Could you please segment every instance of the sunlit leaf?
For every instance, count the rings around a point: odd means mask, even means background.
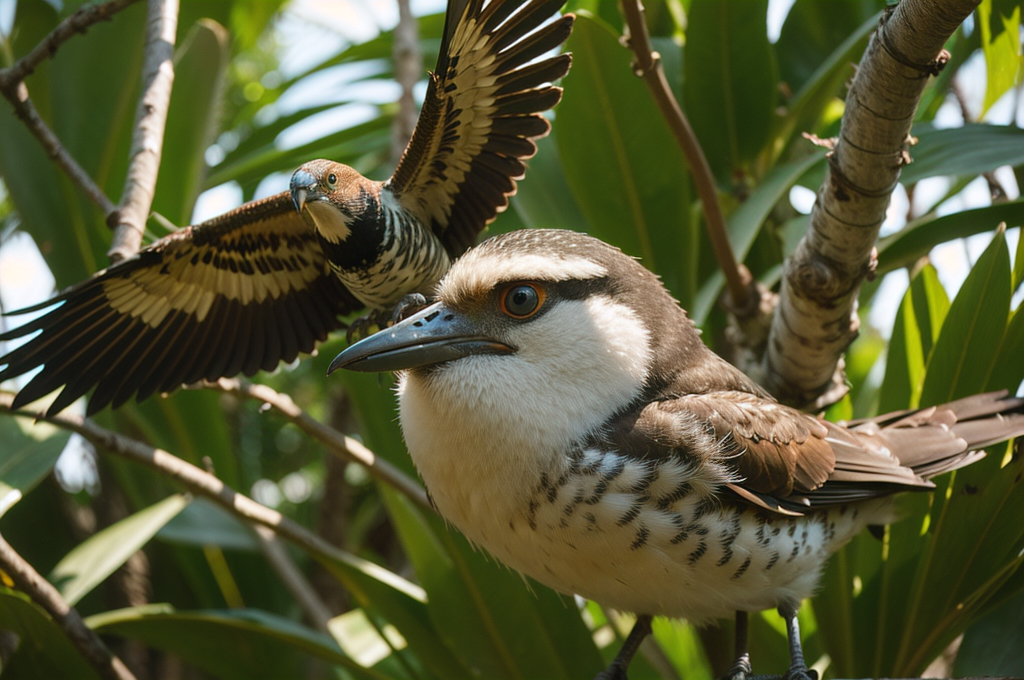
[[[8,417],[0,417],[0,517],[49,474],[69,439],[68,433],[47,425],[31,426],[27,431],[20,426],[23,421]]]
[[[766,34],[767,0],[693,0],[689,11],[684,58],[684,105],[691,124],[719,181],[726,181],[761,151],[773,126],[776,101],[776,71],[775,58]]]
[[[156,534],[164,525],[187,505],[189,500],[186,496],[174,495],[164,500],[96,533],[65,556],[53,569],[48,578],[58,589],[65,600],[73,605],[121,566]]]
[[[1009,228],[1024,224],[1024,200],[1016,200],[985,207],[954,212],[940,217],[926,216],[914,221],[897,233],[880,240],[878,244],[879,257],[878,272],[884,273],[899,267],[911,265],[938,244],[992,230],[1001,222],[1006,222]]]
[[[905,186],[932,176],[962,176],[969,177],[994,170],[1005,165],[1014,166],[1024,163],[1024,130],[1014,126],[1002,125],[969,124],[962,127],[938,129],[926,124],[915,125],[913,134],[919,141],[909,150],[913,161],[902,170],[900,180]]]
[[[920,399],[922,405],[938,404],[982,391],[988,382],[1007,322],[1010,298],[1010,263],[1004,233],[1000,230],[972,269],[951,306],[928,362]]]
[[[343,667],[353,677],[368,680],[386,680],[387,676],[361,666],[344,654],[329,635],[311,630],[289,619],[254,609],[241,610],[177,612],[168,605],[152,605],[113,611],[89,617],[85,623],[98,632],[129,638],[177,655],[183,660],[220,678],[231,679],[305,677],[308,672],[307,660],[312,657]]]
[[[981,113],[982,117],[998,99],[1018,82],[1021,70],[1021,41],[1020,37],[1021,15],[1021,4],[1016,0],[983,0],[978,7],[977,16],[981,34],[981,40],[986,62],[986,90]]]
[[[4,679],[31,680],[42,678],[74,678],[84,680],[96,679],[100,677],[92,666],[86,662],[72,645],[64,631],[37,605],[25,594],[0,585],[0,630],[9,631],[19,636],[20,640],[16,651],[9,659],[5,659],[2,670]]]
[[[563,81],[565,94],[554,123],[557,142],[566,179],[593,235],[615,244],[631,255],[641,257],[644,265],[662,275],[667,287],[687,307],[696,286],[694,227],[690,219],[690,202],[686,167],[683,155],[643,81],[632,73],[630,53],[621,45],[609,27],[589,15],[581,14],[566,48],[573,52],[573,67]]]

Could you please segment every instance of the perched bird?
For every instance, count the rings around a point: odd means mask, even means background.
[[[813,593],[825,559],[866,526],[890,521],[892,493],[934,487],[928,478],[978,460],[977,449],[1024,433],[1024,400],[986,393],[941,406],[883,416],[853,426],[835,425],[775,402],[763,389],[703,345],[695,326],[654,275],[620,251],[584,234],[553,230],[527,230],[491,238],[459,258],[438,286],[437,302],[392,327],[349,347],[334,359],[329,370],[401,371],[398,389],[401,425],[408,449],[438,511],[469,538],[508,565],[563,593],[574,593],[640,616],[621,653],[603,677],[623,678],[630,658],[650,628],[651,615],[682,617],[699,624],[737,614],[737,658],[733,678],[751,673],[746,648],[747,613],[776,607],[786,619],[793,659],[788,677],[807,677],[795,615],[800,602]]]
[[[440,53],[414,133],[391,179],[373,182],[347,166],[321,159],[306,164],[294,173],[289,191],[247,204],[220,217],[176,232],[42,304],[12,313],[34,312],[61,303],[53,311],[0,335],[0,341],[41,333],[0,359],[0,381],[44,367],[14,398],[14,409],[65,386],[47,412],[56,413],[95,386],[87,412],[173,389],[192,382],[274,369],[281,361],[290,362],[343,325],[339,317],[362,309],[387,310],[411,294],[429,293],[451,263],[506,206],[525,170],[523,160],[536,153],[534,139],[546,135],[551,125],[540,113],[558,103],[562,89],[549,84],[567,73],[571,59],[568,53],[539,59],[562,44],[571,32],[574,16],[556,16],[564,0],[449,0]]]

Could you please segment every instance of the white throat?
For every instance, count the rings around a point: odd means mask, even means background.
[[[580,301],[562,301],[542,317],[516,327],[506,339],[519,350],[510,355],[484,355],[468,357],[428,371],[407,372],[400,381],[399,398],[403,431],[410,453],[441,512],[473,540],[482,540],[476,525],[488,517],[507,522],[509,517],[525,510],[529,493],[542,473],[554,474],[569,461],[565,454],[641,393],[650,356],[649,333],[632,310],[603,296]]]
[[[317,229],[323,237],[333,242],[343,242],[347,239],[351,232],[349,221],[343,212],[332,206],[322,201],[315,201],[306,204],[306,208],[309,210]]]

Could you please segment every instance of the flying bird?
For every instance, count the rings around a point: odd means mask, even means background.
[[[564,43],[572,30],[574,15],[557,16],[565,0],[449,0],[441,47],[414,132],[391,179],[373,182],[347,166],[327,160],[310,161],[294,172],[289,191],[249,203],[215,219],[181,229],[39,305],[12,314],[57,308],[0,336],[2,341],[40,333],[0,359],[0,381],[44,367],[13,399],[16,409],[64,386],[47,413],[58,412],[94,387],[87,413],[194,382],[270,370],[307,352],[343,324],[338,317],[363,309],[387,310],[412,295],[429,293],[454,259],[474,243],[479,233],[505,208],[525,170],[523,161],[536,153],[535,139],[548,134],[550,123],[540,114],[560,101],[561,89],[550,84],[567,73],[572,58],[567,54],[544,56]]]
[[[639,616],[636,625],[604,678],[625,678],[627,665],[656,615],[683,617],[697,624],[736,615],[738,655],[730,676],[747,677],[751,672],[746,646],[747,613],[776,607],[786,620],[792,659],[788,678],[811,678],[802,655],[796,616],[799,603],[813,593],[826,559],[866,526],[890,522],[894,492],[933,488],[930,478],[982,458],[978,449],[1024,433],[1024,401],[993,392],[939,406],[892,414],[849,425],[833,424],[781,404],[703,344],[696,327],[655,276],[630,257],[592,237],[568,231],[526,230],[488,239],[457,260],[438,286],[438,301],[396,325],[347,348],[333,361],[329,370],[400,371],[398,393],[402,431],[411,456],[438,511],[470,539],[513,568],[561,592],[580,595]]]

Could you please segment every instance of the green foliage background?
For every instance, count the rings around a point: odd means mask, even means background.
[[[395,491],[372,483],[275,415],[211,392],[181,391],[97,416],[100,423],[208,468],[238,491],[299,474],[317,490],[308,499],[280,503],[283,513],[328,535],[354,556],[349,562],[319,562],[295,548],[289,553],[339,615],[326,632],[313,629],[264,558],[250,529],[209,503],[189,498],[158,474],[100,455],[101,494],[64,491],[49,473],[68,435],[23,419],[0,418],[0,532],[122,651],[131,640],[153,651],[139,676],[152,675],[163,653],[181,659],[184,677],[519,678],[590,678],[614,655],[630,619],[556,594],[506,570]],[[765,284],[777,284],[781,262],[808,224],[786,199],[795,184],[816,189],[823,174],[824,152],[803,141],[799,133],[836,134],[847,81],[883,8],[877,0],[796,1],[775,44],[765,33],[766,0],[657,0],[646,3],[655,47],[716,173],[735,251]],[[828,563],[821,592],[801,613],[809,660],[829,657],[829,677],[916,675],[959,634],[965,633],[955,671],[962,676],[1024,674],[1023,634],[1024,460],[1004,444],[982,462],[939,479],[936,492],[901,498],[904,520],[886,529],[883,541],[863,535]],[[715,344],[726,322],[716,301],[722,288],[683,157],[621,44],[622,20],[612,0],[577,0],[578,24],[567,46],[575,57],[554,122],[508,211],[490,228],[493,233],[530,226],[585,230],[621,247],[658,273]],[[365,66],[352,83],[391,79],[391,35],[386,32],[287,80],[277,76],[274,2],[182,3],[171,108],[151,229],[159,237],[165,223],[186,224],[201,190],[235,181],[249,199],[262,179],[316,157],[334,158],[374,177],[387,177],[391,105],[380,106],[375,118],[290,149],[275,142],[283,131],[336,103],[277,114],[273,104],[291,88],[336,67]],[[1023,244],[1011,258],[999,221],[1014,229],[1024,221],[1024,199],[939,216],[933,205],[879,244],[879,273],[906,267],[914,274],[888,342],[868,327],[847,355],[852,394],[830,410],[829,417],[846,418],[943,401],[986,389],[1017,389],[1024,377],[1024,316],[1010,301],[1024,279]],[[145,9],[140,3],[64,45],[27,83],[35,103],[71,152],[113,199],[121,190],[138,87]],[[1020,3],[984,0],[969,34],[962,28],[949,42],[951,64],[926,90],[913,132],[920,139],[901,181],[909,189],[930,176],[951,176],[950,197],[982,174],[1009,164],[1024,181],[1024,131],[981,123],[940,130],[930,124],[963,63],[980,51],[988,69],[985,109],[1021,82]],[[62,289],[104,266],[110,234],[101,215],[54,166],[5,104],[0,105],[1,238],[22,230],[32,236]],[[259,378],[291,396],[316,418],[358,435],[379,455],[414,475],[397,427],[390,378],[356,375],[322,378],[341,341],[334,338],[316,356]],[[95,677],[46,614],[5,582],[0,584],[0,628],[18,633],[21,645],[0,671],[0,678]],[[631,678],[711,678],[728,654],[715,631],[699,635],[684,622],[659,620],[654,632],[663,652],[637,659]],[[983,232],[993,239],[952,302],[925,257],[936,244]],[[5,65],[25,53],[78,5],[19,1],[12,34],[0,46]],[[773,612],[754,617],[752,648],[755,672],[781,672],[788,662],[782,623]],[[148,558],[149,604],[125,607],[110,577],[141,547]],[[434,14],[420,21],[425,74],[435,59],[443,17]],[[207,168],[203,154],[214,139],[226,150],[222,161]],[[127,509],[115,523],[107,507],[113,497]],[[866,286],[861,311],[871,308],[878,286]],[[82,516],[92,517],[103,530],[83,530]],[[884,378],[870,371],[884,357]]]

